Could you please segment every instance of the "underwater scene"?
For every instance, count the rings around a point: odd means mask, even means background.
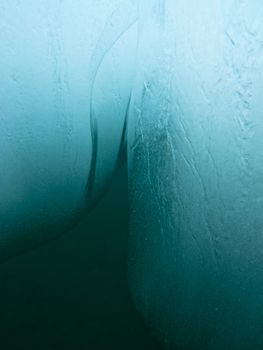
[[[260,0],[0,0],[0,350],[18,349],[165,350],[263,350],[263,4]]]

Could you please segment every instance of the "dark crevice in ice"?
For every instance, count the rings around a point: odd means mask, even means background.
[[[106,24],[100,39],[94,52],[90,65],[90,73],[91,71],[89,96],[90,100],[90,108],[89,112],[90,120],[91,140],[92,144],[91,158],[90,167],[87,184],[87,192],[88,202],[90,203],[94,201],[94,185],[96,173],[98,146],[98,128],[96,119],[93,112],[93,93],[96,77],[100,67],[106,55],[118,41],[138,20],[138,14],[135,5],[131,2],[130,4],[131,8],[124,3],[117,10],[113,12]],[[121,145],[124,143],[126,130],[126,119],[124,123]],[[113,24],[119,22],[121,17],[122,26],[121,31],[118,25],[117,32]],[[119,156],[124,152],[119,151],[119,155],[118,160],[124,156]],[[128,103],[128,109],[129,107],[129,102]]]

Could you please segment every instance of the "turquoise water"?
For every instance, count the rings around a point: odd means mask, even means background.
[[[122,168],[106,197],[82,223],[64,237],[52,243],[21,256],[14,258],[0,266],[0,308],[1,312],[0,321],[0,346],[2,350],[16,349],[67,350],[92,349],[96,350],[113,349],[123,349],[154,350],[158,349],[135,310],[131,301],[127,285],[126,260],[128,229],[128,212],[126,171]]]
[[[121,0],[79,1],[42,0],[15,1],[1,0],[0,5],[0,268],[1,337],[7,348],[23,346],[50,348],[150,348],[155,346],[145,327],[157,338],[165,349],[210,350],[262,350],[263,346],[263,237],[263,153],[262,140],[263,130],[262,103],[263,81],[263,9],[261,0],[149,0],[145,1]],[[104,200],[100,202],[116,170],[127,157],[129,200],[127,196],[127,175],[122,172]],[[129,290],[136,306],[137,314],[129,295]],[[89,211],[89,217],[79,224]],[[126,258],[129,271],[126,275]]]

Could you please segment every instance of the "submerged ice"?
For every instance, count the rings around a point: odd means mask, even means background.
[[[263,301],[262,253],[263,247],[263,181],[262,113],[263,69],[263,9],[261,1],[193,0],[99,1],[42,1],[12,2],[5,0],[0,3],[0,77],[0,169],[0,261],[64,233],[82,217],[103,194],[122,158],[126,156],[126,142],[129,176],[131,225],[129,253],[129,277],[131,290],[137,309],[153,333],[166,349],[221,349],[262,349]]]

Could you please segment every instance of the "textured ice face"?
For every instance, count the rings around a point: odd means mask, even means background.
[[[199,0],[150,0],[137,2],[131,0],[79,1],[16,1],[2,0],[0,6],[0,218],[0,260],[54,237],[70,228],[87,210],[103,191],[112,176],[120,155],[120,145],[124,143],[123,131],[128,113],[128,149],[131,204],[130,285],[138,309],[155,334],[168,349],[262,349],[263,291],[262,267],[263,263],[263,137],[262,99],[263,85],[263,14],[261,0]]]
[[[2,0],[0,4],[0,198],[0,261],[19,252],[53,238],[69,229],[82,217],[102,192],[111,178],[118,160],[127,106],[130,94],[133,62],[135,55],[135,37],[132,25],[134,21],[134,10],[129,1],[123,5],[120,0],[102,1],[74,1],[42,0],[16,1]],[[93,122],[96,118],[96,129]]]
[[[130,277],[130,283],[136,305],[155,334],[168,349],[207,349],[212,350],[235,349],[262,349],[263,303],[263,114],[263,23],[262,19],[263,9],[261,1],[225,1],[221,0],[201,1],[180,0],[176,1],[156,1],[141,27],[136,75],[131,106],[129,136],[129,171],[131,202]]]

